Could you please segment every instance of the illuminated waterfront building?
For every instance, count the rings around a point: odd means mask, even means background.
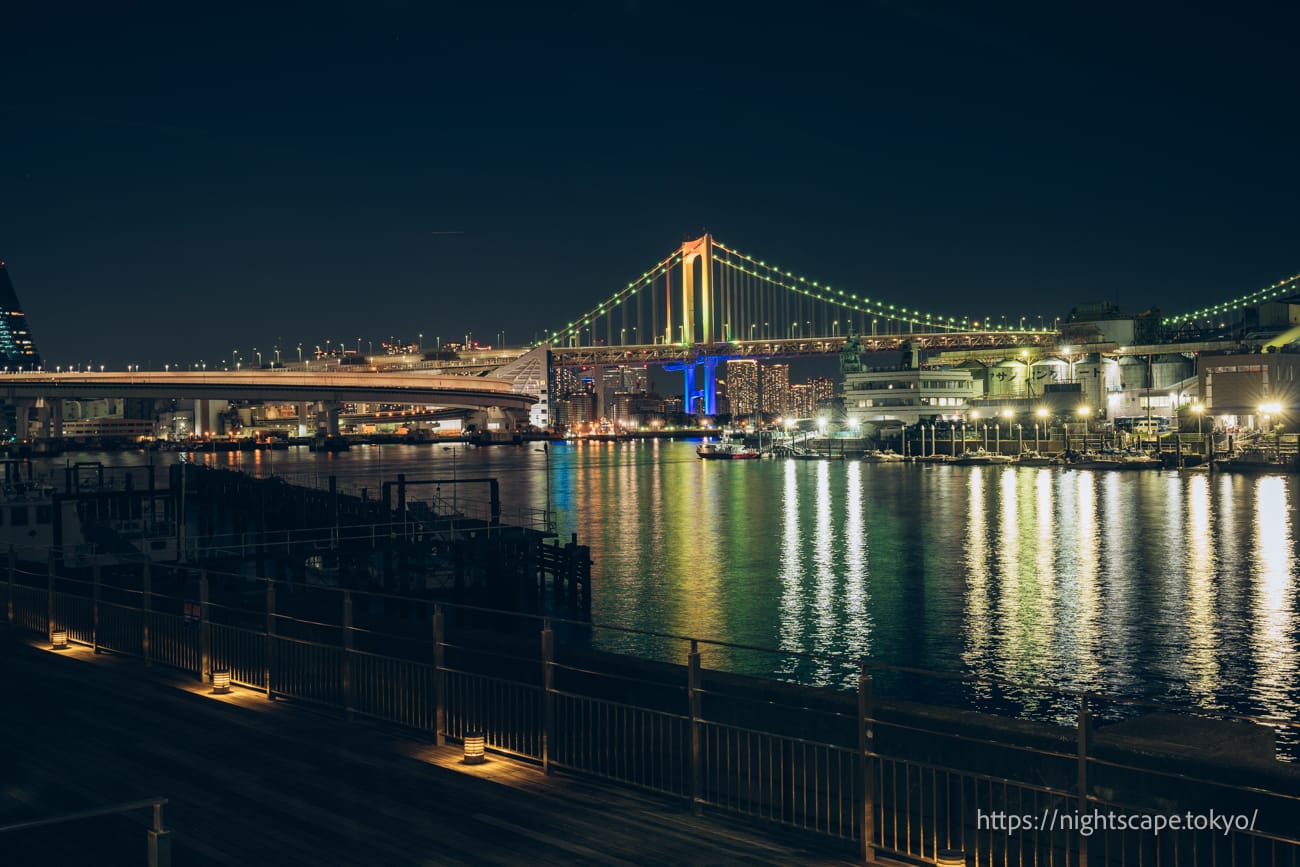
[[[886,421],[897,421],[911,425],[919,421],[964,414],[972,400],[981,396],[982,390],[969,369],[939,368],[922,368],[901,365],[879,368],[864,368],[861,372],[844,374],[844,400],[845,410],[850,421],[855,420],[865,428]]]

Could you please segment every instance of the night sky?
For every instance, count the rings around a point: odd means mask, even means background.
[[[573,318],[705,228],[730,245],[817,280],[945,315],[1062,315],[1077,301],[1115,299],[1128,311],[1155,305],[1172,314],[1258,288],[1300,271],[1295,12],[1285,7],[1159,4],[786,3],[449,4],[373,2],[345,4],[9,3],[0,16],[0,249],[48,363],[153,364],[320,343],[424,335],[519,343]]]

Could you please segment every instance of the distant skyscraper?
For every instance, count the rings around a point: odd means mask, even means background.
[[[808,384],[795,384],[790,386],[791,402],[787,415],[797,419],[805,419],[812,418],[814,414],[816,403],[812,385]]]
[[[833,401],[835,394],[835,381],[826,377],[819,376],[815,378],[808,378],[807,383],[812,389],[814,396],[814,402],[818,404]]]
[[[726,392],[730,405],[731,414],[736,417],[753,415],[757,409],[757,362],[751,359],[737,359],[726,362]]]
[[[4,262],[0,260],[0,364],[13,368],[24,369],[36,369],[42,365],[14,288],[6,270]]]
[[[781,415],[787,414],[790,404],[789,364],[772,364],[762,366],[761,370],[762,380],[762,410],[766,413]]]

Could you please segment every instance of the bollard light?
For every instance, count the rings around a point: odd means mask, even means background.
[[[936,859],[935,863],[936,867],[965,867],[966,863],[966,859],[964,853],[959,850],[946,849],[936,851]]]
[[[485,734],[481,731],[469,731],[464,738],[464,764],[480,764],[485,762]]]
[[[226,669],[214,669],[212,675],[213,694],[227,694],[230,692],[231,680],[230,670]]]
[[[69,645],[68,638],[68,634],[66,629],[54,629],[51,634],[52,649],[59,650],[67,649]]]

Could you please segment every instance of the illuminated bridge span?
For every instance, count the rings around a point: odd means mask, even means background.
[[[820,283],[740,252],[706,235],[687,243],[591,310],[546,336],[556,365],[634,363],[662,363],[685,372],[687,406],[699,405],[707,414],[716,411],[715,369],[718,362],[729,358],[822,355],[839,352],[849,334],[860,335],[864,349],[895,349],[906,343],[918,349],[990,349],[1055,343],[1055,332],[1038,316],[1036,328],[1027,316],[1014,322],[941,315],[887,302]]]
[[[1041,317],[1020,316],[1015,320],[948,316],[890,303],[823,284],[740,252],[706,235],[689,242],[580,317],[547,335],[545,341],[555,347],[652,345],[681,346],[840,338],[851,332],[873,336],[983,332],[1003,334],[1030,334],[1051,332]]]
[[[1055,334],[1058,321],[1036,314],[955,316],[894,303],[827,285],[741,252],[707,235],[687,243],[582,315],[549,333],[539,342],[557,350],[601,349],[633,346],[641,356],[657,360],[688,357],[687,347],[733,346],[744,352],[780,354],[833,351],[850,332],[862,336],[868,349],[873,341],[885,349],[907,340],[941,348],[992,348],[1042,342],[1037,336]],[[1300,293],[1300,274],[1228,301],[1164,318],[1164,323],[1177,329],[1220,326],[1260,303]]]
[[[493,407],[526,411],[538,399],[532,395],[512,392],[510,383],[501,379],[445,375],[360,372],[307,373],[280,369],[268,370],[205,372],[134,372],[18,373],[0,377],[0,394],[10,402],[33,398],[78,399],[102,397],[181,398],[245,400],[319,401],[359,403],[384,403],[477,409]]]
[[[686,371],[686,404],[714,412],[714,372],[718,361],[734,358],[769,358],[838,353],[850,333],[858,337],[865,351],[910,348],[972,357],[996,355],[1007,350],[1054,350],[1059,339],[1058,320],[1036,315],[960,317],[892,303],[827,285],[741,252],[706,235],[687,243],[581,316],[548,333],[541,344],[549,346],[554,366],[654,363]],[[1300,274],[1227,302],[1166,318],[1170,335],[1195,351],[1211,345],[1205,341],[1239,340],[1245,334],[1228,334],[1230,321],[1242,322],[1247,308],[1300,292]],[[1091,345],[1090,351],[1123,353],[1121,346]]]

